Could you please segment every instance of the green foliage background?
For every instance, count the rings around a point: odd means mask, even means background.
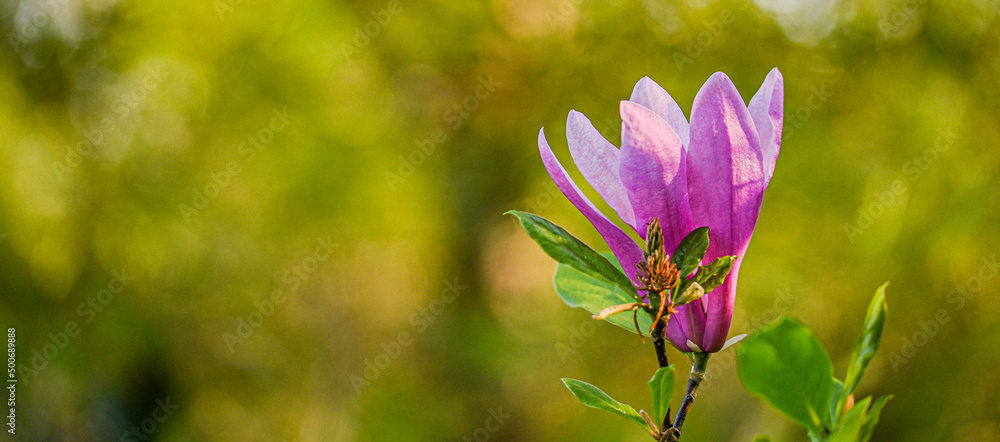
[[[152,414],[156,399],[168,397],[180,407],[153,433],[156,440],[460,440],[487,426],[491,414],[510,414],[489,440],[639,441],[648,438],[626,421],[579,405],[558,379],[566,376],[594,383],[618,399],[649,409],[646,382],[657,368],[651,344],[562,304],[550,283],[555,266],[503,211],[515,209],[541,213],[603,251],[599,236],[551,185],[537,156],[536,137],[541,126],[565,164],[565,118],[570,108],[583,112],[617,145],[618,103],[644,75],[668,89],[687,113],[700,84],[717,70],[729,74],[747,101],[775,65],[784,73],[787,112],[782,152],[742,271],[733,334],[748,332],[788,311],[816,331],[842,377],[872,292],[887,278],[889,314],[882,345],[858,390],[860,396],[893,393],[874,440],[1000,440],[1000,301],[993,267],[1000,245],[1000,87],[1000,7],[994,0],[661,2],[653,0],[329,1],[140,1],[12,0],[3,3],[0,86],[0,326],[17,328],[18,361],[23,367],[72,321],[80,329],[18,393],[18,429],[23,440],[114,440]],[[730,349],[716,357],[684,431],[687,441],[750,440],[757,433],[801,441],[805,434],[741,388]],[[251,152],[243,141],[260,135],[284,108],[295,117]],[[134,280],[99,307],[88,306],[123,268]],[[80,158],[66,157],[78,145],[100,129],[101,143]],[[369,385],[355,385],[369,363],[388,361]],[[338,244],[326,259],[314,261],[320,239]],[[687,362],[676,351],[670,355],[685,374]],[[282,290],[272,312],[263,300]],[[179,205],[203,206],[185,217]],[[227,345],[226,334],[250,336]],[[260,325],[238,330],[241,318]]]

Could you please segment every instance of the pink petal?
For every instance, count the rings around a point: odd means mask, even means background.
[[[645,237],[645,228],[653,217],[659,218],[663,230],[665,246],[670,252],[691,229],[684,151],[681,141],[668,124],[654,112],[640,105],[624,100],[620,107],[623,121],[622,146],[620,161],[620,176],[627,191],[635,213],[636,226],[641,236]]]
[[[726,304],[722,304],[722,313],[726,313],[727,317],[723,321],[722,314],[716,316],[715,322],[709,322],[712,315],[712,308],[721,308],[709,305],[706,319],[704,337],[702,349],[708,352],[715,352],[721,350],[724,345],[729,333],[736,294],[739,269],[742,262],[742,255],[735,261],[724,283],[698,301],[706,302],[706,298],[714,297],[718,300],[726,300]]]
[[[642,77],[635,86],[629,101],[643,106],[653,111],[669,124],[685,146],[689,144],[689,124],[681,109],[672,97],[659,85],[648,77]]]
[[[620,153],[617,147],[607,141],[583,114],[575,111],[571,111],[567,121],[567,135],[570,152],[577,166],[585,178],[609,205],[629,225],[635,226],[635,216],[624,186],[619,177],[619,157]]]
[[[681,325],[682,319],[679,313],[672,316],[669,321],[664,333],[667,340],[680,350],[688,352],[693,350],[687,345],[688,337],[685,331],[685,327]],[[680,307],[683,308],[687,306],[687,305]]]
[[[638,244],[621,229],[600,212],[580,190],[553,153],[544,136],[544,129],[541,129],[538,138],[539,149],[544,164],[548,172],[559,189],[570,201],[594,226],[605,240],[621,264],[625,272],[633,283],[637,283],[636,274],[636,264],[642,260],[642,251]]]
[[[765,185],[761,148],[753,121],[737,90],[729,78],[722,73],[715,73],[705,84],[696,96],[692,111],[691,140],[687,160],[687,174],[692,222],[695,226],[706,225],[710,228],[711,241],[705,262],[724,255],[743,255],[753,232],[760,209]],[[716,290],[702,298],[707,311],[703,351],[717,351],[724,344],[730,326],[735,298],[735,285],[740,258],[738,258],[727,280],[734,286],[732,290]]]
[[[751,100],[748,108],[754,122],[755,127],[760,139],[765,177],[765,183],[769,182],[773,174],[780,149],[781,137],[783,125],[783,78],[779,70],[775,67],[767,76],[760,89]]]
[[[692,351],[686,341],[691,341],[700,347],[702,346],[703,337],[706,317],[702,308],[701,299],[684,305],[677,308],[677,313],[672,316],[665,332],[666,338],[678,348],[684,351]]]

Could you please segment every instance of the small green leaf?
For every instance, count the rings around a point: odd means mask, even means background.
[[[695,271],[704,257],[709,245],[709,227],[703,226],[692,231],[681,240],[671,257],[671,261],[678,267],[681,275],[686,277]]]
[[[834,378],[834,388],[833,393],[831,397],[830,404],[831,416],[838,417],[842,414],[842,412],[844,405],[841,405],[840,402],[841,397],[847,397],[842,395],[844,384],[838,379]],[[838,406],[841,408],[838,411]]]
[[[670,365],[658,369],[652,378],[647,382],[652,396],[653,404],[654,419],[657,424],[663,422],[669,408],[675,385],[675,378],[674,365]]]
[[[853,406],[837,424],[832,433],[826,440],[826,442],[857,442],[862,429],[866,411],[871,401],[871,397],[868,397]]]
[[[851,357],[844,383],[844,389],[841,395],[840,404],[846,403],[846,397],[855,391],[867,366],[879,347],[886,315],[886,306],[885,291],[888,281],[877,289],[868,307],[862,333],[857,342]]]
[[[506,213],[517,217],[522,226],[533,240],[551,257],[561,263],[566,264],[592,277],[612,283],[618,286],[634,300],[641,301],[636,290],[627,276],[589,246],[573,236],[561,227],[537,215],[513,210]]]
[[[891,395],[885,395],[880,397],[874,401],[865,416],[862,428],[862,433],[859,442],[866,442],[870,439],[879,420],[882,409],[887,401],[894,397]]]
[[[737,348],[738,372],[740,378],[749,392],[764,399],[777,409],[812,432],[820,434],[822,429],[831,427],[830,402],[834,387],[832,363],[821,344],[812,332],[793,317],[786,316],[757,332]]]
[[[648,428],[645,421],[634,408],[626,404],[621,403],[614,399],[598,388],[588,383],[568,378],[562,378],[563,382],[566,386],[577,398],[582,403],[590,407],[607,411],[627,419],[636,423],[644,428]]]
[[[615,284],[589,276],[565,264],[559,264],[554,276],[554,283],[556,291],[568,306],[584,308],[592,314],[598,314],[603,310],[612,306],[634,302],[631,297]],[[632,314],[624,313],[607,317],[605,321],[632,332],[636,332]],[[652,320],[646,312],[639,312],[637,319],[642,330],[649,330],[652,325]],[[621,269],[617,259],[610,253],[601,254],[617,269]]]
[[[706,293],[710,292],[723,283],[726,277],[730,271],[737,256],[724,256],[715,259],[710,264],[700,267],[694,278],[694,280],[700,283],[703,287]]]
[[[762,435],[756,435],[753,440],[752,442],[771,442],[771,440],[768,436]]]

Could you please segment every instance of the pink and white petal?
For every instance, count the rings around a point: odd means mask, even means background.
[[[644,77],[638,81],[633,90],[630,101],[650,109],[666,121],[681,140],[686,147],[689,141],[689,124],[682,110],[668,92],[649,77]]]
[[[538,140],[539,150],[546,169],[557,186],[570,201],[594,226],[607,243],[621,264],[625,272],[633,283],[638,283],[636,276],[636,264],[642,260],[642,251],[638,244],[621,229],[600,212],[582,192],[569,175],[553,153],[544,136],[544,128],[539,133]]]
[[[765,185],[769,182],[773,174],[780,148],[783,125],[783,106],[784,100],[783,79],[779,70],[775,68],[770,71],[759,90],[750,101],[749,110],[759,137],[762,154],[763,167],[765,178]]]
[[[649,109],[629,101],[622,101],[621,112],[623,122],[622,145],[620,160],[620,176],[627,191],[635,213],[636,226],[641,236],[645,236],[645,228],[653,218],[659,218],[663,232],[666,249],[671,251],[691,229],[688,201],[688,187],[685,169],[685,158],[682,142],[666,122]]]
[[[692,110],[691,141],[687,158],[687,174],[692,224],[709,226],[711,239],[706,261],[725,255],[743,255],[753,232],[761,206],[765,184],[761,148],[753,121],[742,99],[730,79],[722,73],[715,73],[705,84],[696,96]],[[715,351],[723,345],[729,329],[735,297],[735,283],[740,261],[738,257],[727,280],[732,284],[732,289],[719,288],[701,298],[707,310],[703,350]]]
[[[605,138],[582,113],[571,111],[567,120],[567,137],[570,152],[577,166],[585,178],[617,214],[628,224],[635,227],[635,216],[625,188],[619,176],[619,149],[609,142]]]

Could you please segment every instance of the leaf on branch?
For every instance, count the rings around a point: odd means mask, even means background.
[[[862,427],[862,431],[860,435],[859,442],[866,442],[870,439],[879,420],[882,409],[888,400],[892,399],[894,395],[886,395],[880,397],[874,401],[868,411],[865,415]]]
[[[570,266],[589,276],[615,284],[636,301],[641,301],[638,293],[626,275],[589,246],[578,239],[561,227],[542,217],[529,213],[512,210],[505,213],[518,217],[521,225],[533,240],[551,257],[559,262]]]
[[[715,259],[707,265],[699,268],[693,279],[702,285],[706,293],[709,293],[724,282],[737,256],[724,256]]]
[[[706,254],[709,244],[709,229],[706,225],[693,230],[681,240],[670,259],[678,268],[682,277],[686,277],[695,271]]]
[[[838,415],[843,412],[843,405],[846,401],[847,396],[853,393],[857,387],[870,361],[878,350],[884,325],[887,308],[886,303],[885,290],[889,283],[886,282],[876,290],[867,310],[862,332],[853,350],[844,383],[844,390],[840,393]]]
[[[563,382],[566,386],[580,402],[589,407],[604,410],[629,420],[645,428],[648,426],[645,421],[641,416],[633,407],[622,403],[614,399],[598,388],[588,383],[568,378],[562,378]]]
[[[830,404],[834,388],[833,368],[829,357],[814,334],[797,320],[788,315],[749,337],[737,350],[738,372],[740,378],[749,392],[764,399],[774,407],[816,435],[832,427]]]
[[[592,314],[597,314],[608,307],[629,303],[634,300],[618,286],[605,280],[594,278],[565,264],[558,264],[554,277],[554,283],[556,291],[565,303],[572,307],[582,307]],[[631,332],[636,333],[636,328],[633,322],[633,318],[625,315],[611,315],[604,320]],[[648,329],[652,324],[652,317],[644,312],[636,316],[641,329]],[[611,252],[602,254],[615,268],[620,268],[617,260]]]
[[[663,422],[670,407],[671,400],[675,386],[675,369],[674,365],[670,365],[658,369],[652,378],[647,382],[652,396],[654,417],[656,422]]]
[[[862,431],[862,427],[865,417],[865,413],[871,401],[871,397],[867,397],[849,410],[837,424],[832,433],[826,440],[828,442],[857,442]]]

